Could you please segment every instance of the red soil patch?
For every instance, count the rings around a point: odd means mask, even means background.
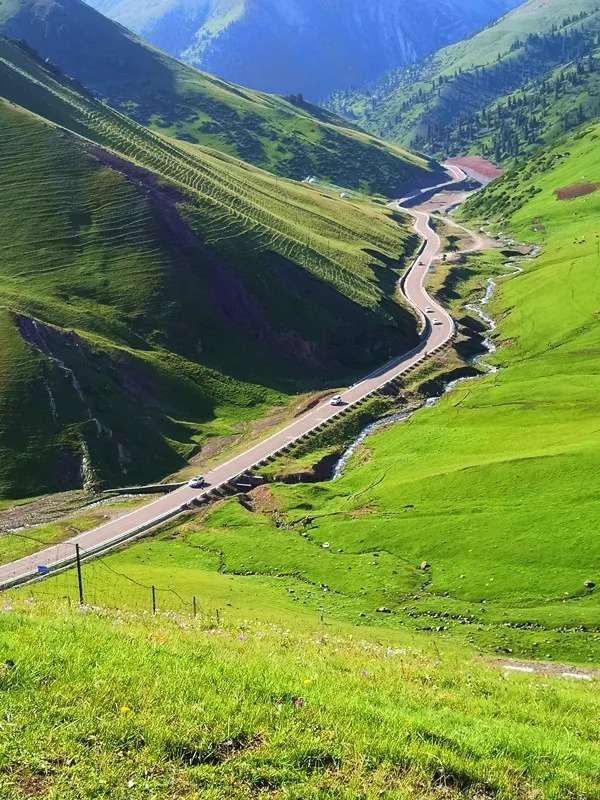
[[[460,167],[473,174],[476,178],[481,179],[482,182],[487,183],[503,175],[504,171],[486,159],[480,156],[467,156],[448,159],[446,163]]]
[[[583,183],[579,184],[575,184],[569,187],[561,188],[554,191],[554,193],[559,200],[568,200],[594,193],[598,188],[598,184],[592,183]]]

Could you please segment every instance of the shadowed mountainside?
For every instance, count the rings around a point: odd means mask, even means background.
[[[386,71],[399,65],[407,65],[437,49],[469,35],[516,5],[518,0],[424,0],[411,4],[401,0],[256,0],[166,0],[152,4],[131,0],[93,0],[92,5],[108,16],[124,24],[157,46],[191,64],[236,82],[266,91],[287,94],[303,93],[316,102],[336,89],[374,79]]]
[[[397,70],[386,75],[378,82],[357,91],[341,92],[329,100],[328,107],[378,134],[435,155],[462,155],[468,152],[481,154],[499,163],[510,163],[531,153],[587,121],[593,121],[600,114],[600,65],[598,42],[600,14],[596,0],[575,0],[567,5],[560,0],[529,0],[492,26],[472,38],[442,50],[408,70]]]

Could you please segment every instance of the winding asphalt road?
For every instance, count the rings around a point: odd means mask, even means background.
[[[248,450],[211,470],[206,476],[207,486],[201,490],[183,487],[113,521],[32,555],[7,564],[0,567],[0,589],[5,589],[35,578],[39,566],[57,570],[74,563],[76,543],[80,547],[82,558],[103,552],[186,510],[190,502],[203,497],[212,489],[235,479],[243,473],[257,466],[303,436],[313,431],[361,400],[371,395],[445,345],[454,335],[454,324],[449,314],[425,291],[424,282],[429,266],[440,253],[442,242],[430,225],[429,215],[423,211],[403,209],[400,200],[389,206],[403,210],[413,216],[415,229],[425,242],[420,254],[401,282],[401,289],[407,300],[420,318],[423,334],[420,344],[409,352],[389,362],[350,388],[342,394],[343,405],[338,407],[324,404],[312,409],[294,422]],[[438,187],[443,188],[466,179],[465,173],[459,167],[447,165],[450,180]],[[427,313],[426,308],[431,308],[433,313]],[[432,324],[434,318],[440,324]]]

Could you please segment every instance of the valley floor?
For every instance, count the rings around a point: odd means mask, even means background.
[[[581,437],[590,396],[587,385],[563,376],[569,386],[570,404],[565,405],[563,384],[555,369],[576,368],[573,357],[561,358],[561,346],[527,354],[523,340],[529,329],[521,323],[518,336],[507,339],[503,333],[511,318],[537,319],[539,305],[556,303],[563,286],[548,280],[558,243],[549,242],[545,253],[533,261],[516,257],[525,274],[501,282],[492,300],[492,313],[502,319],[507,296],[514,309],[499,330],[504,343],[493,359],[502,369],[486,377],[459,384],[435,405],[414,415],[410,420],[372,436],[355,454],[342,478],[328,484],[262,487],[243,498],[221,503],[117,554],[83,566],[86,601],[96,605],[149,610],[154,585],[159,608],[188,612],[195,596],[198,606],[274,623],[299,616],[397,631],[426,632],[438,639],[452,639],[502,657],[551,660],[582,666],[600,664],[596,553],[588,531],[598,513],[593,486],[579,486],[578,469],[592,476],[593,440]],[[477,322],[462,309],[466,301],[482,296],[488,276],[507,274],[506,254],[498,250],[441,261],[430,276],[431,285],[464,326]],[[77,597],[76,575],[67,572],[33,588],[35,597]],[[464,230],[438,221],[446,244],[458,235],[460,249],[471,250],[483,237],[468,241]],[[539,284],[536,295],[521,289],[533,280]],[[578,298],[573,308],[574,320],[582,313]],[[585,207],[593,201],[584,197],[574,201]],[[310,449],[299,461],[310,463]],[[588,276],[584,257],[581,276]]]
[[[524,176],[505,179],[468,203],[466,213],[478,211],[485,228],[542,247],[537,258],[515,257],[523,273],[500,281],[511,269],[507,249],[453,256],[435,266],[430,284],[459,321],[461,347],[481,323],[464,307],[482,296],[491,275],[499,284],[486,309],[500,324],[492,336],[499,349],[485,359],[498,369],[455,388],[403,423],[374,434],[359,448],[338,480],[313,484],[267,485],[174,522],[150,538],[82,566],[82,606],[74,570],[4,595],[2,654],[5,710],[12,727],[0,730],[5,794],[16,800],[33,784],[51,797],[168,797],[395,798],[497,800],[598,800],[600,793],[597,668],[600,663],[599,564],[595,537],[598,515],[597,359],[600,288],[595,230],[599,196],[593,193],[560,202],[553,191],[595,176],[596,153],[590,137],[567,142],[554,156],[555,174],[541,160]],[[465,249],[463,233],[439,219],[439,235]],[[511,208],[503,191],[511,179]]]

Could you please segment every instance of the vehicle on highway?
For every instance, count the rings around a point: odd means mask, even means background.
[[[330,405],[335,406],[339,406],[343,405],[343,401],[341,396],[340,395],[336,395],[332,397],[330,401]]]
[[[434,325],[438,326],[443,324],[440,320],[436,319],[433,320],[433,325]]]
[[[426,307],[425,312],[429,314],[434,313],[434,311],[430,306]]]
[[[193,489],[200,488],[204,486],[206,482],[204,476],[196,476],[192,478],[192,479],[188,481],[188,487]]]
[[[419,262],[419,266],[424,266],[424,263],[421,259]]]

